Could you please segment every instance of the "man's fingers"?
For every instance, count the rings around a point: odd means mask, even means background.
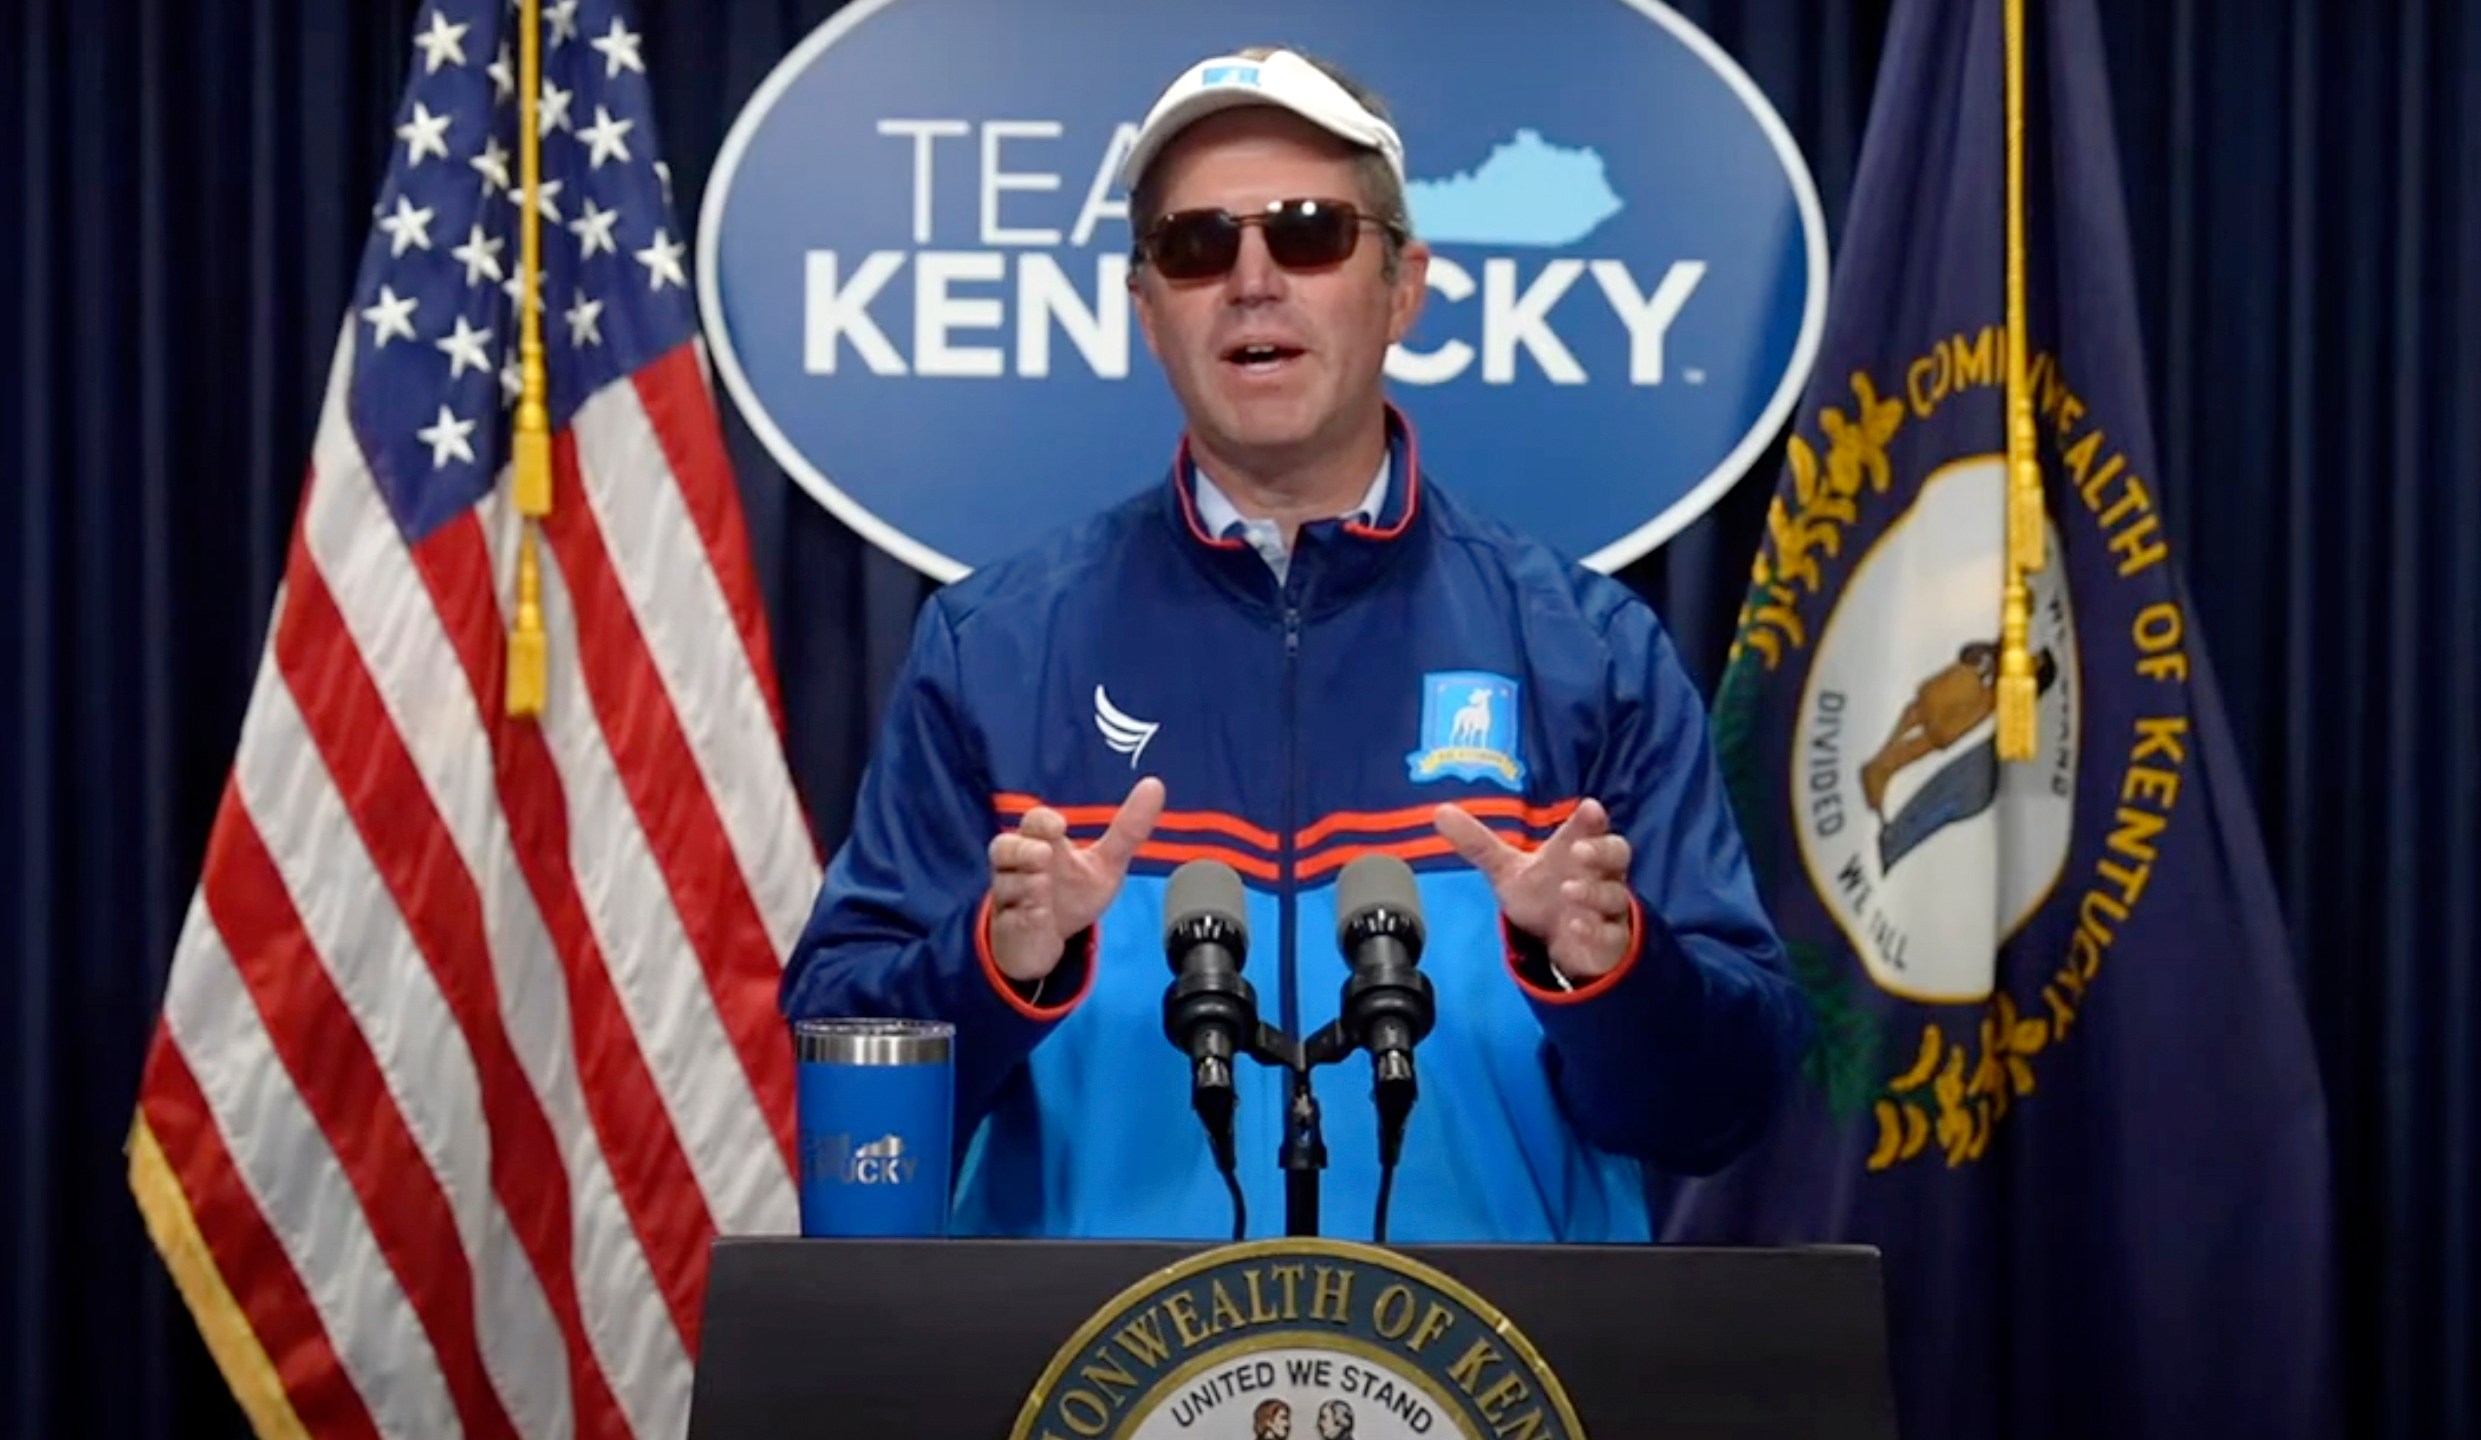
[[[1009,833],[995,837],[990,850],[993,871],[1049,871],[1061,855],[1069,851],[1069,843],[1064,835],[1046,836],[1039,834]]]
[[[1047,866],[1051,847],[1046,842],[1015,833],[1003,833],[994,837],[989,847],[989,858],[994,874],[1039,870]]]
[[[1476,818],[1454,804],[1443,804],[1434,811],[1434,826],[1462,858],[1486,876],[1494,878],[1517,858],[1518,852]]]
[[[1555,830],[1542,847],[1544,852],[1552,854],[1588,841],[1592,841],[1609,834],[1609,819],[1607,813],[1598,801],[1586,797]]]
[[[1623,918],[1629,911],[1631,903],[1628,888],[1620,882],[1571,879],[1562,886],[1562,898],[1572,904],[1607,919]]]
[[[1627,841],[1621,836],[1607,834],[1599,837],[1576,841],[1568,846],[1564,857],[1571,872],[1597,879],[1621,879],[1627,875],[1629,852]]]
[[[1052,890],[1051,877],[1046,869],[1001,869],[994,873],[991,884],[991,893],[994,910],[1037,904],[1048,905]]]
[[[1026,814],[1019,826],[1018,834],[1035,847],[1027,852],[1027,864],[1048,867],[1067,863],[1074,858],[1074,848],[1069,840],[1067,821],[1058,811],[1048,807],[1037,807]]]
[[[1048,807],[1038,807],[1029,811],[1020,821],[1017,834],[1049,844],[1066,837],[1068,829],[1065,819],[1059,812]]]
[[[1092,847],[1098,859],[1115,871],[1124,870],[1160,819],[1165,806],[1165,787],[1159,779],[1149,776],[1137,782],[1119,808],[1108,828]]]

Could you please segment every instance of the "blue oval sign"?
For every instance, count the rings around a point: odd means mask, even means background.
[[[754,95],[723,146],[702,210],[697,277],[718,371],[779,464],[849,526],[932,577],[949,580],[1158,480],[1181,417],[1135,326],[1125,285],[1130,237],[1118,171],[1138,122],[1161,89],[1196,61],[1255,43],[1286,44],[1337,61],[1384,96],[1405,139],[1413,227],[1435,250],[1424,317],[1388,360],[1392,396],[1421,429],[1424,455],[1458,496],[1604,571],[1619,568],[1682,529],[1742,475],[1795,402],[1817,347],[1827,292],[1827,246],[1813,182],[1785,127],[1752,83],[1708,37],[1653,0],[1592,0],[1443,10],[1430,0],[1261,0],[1241,26],[1225,4],[1142,0],[1057,8],[1008,0],[853,0],[791,53]]]

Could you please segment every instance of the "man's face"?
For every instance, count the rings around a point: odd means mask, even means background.
[[[1414,324],[1422,298],[1428,252],[1416,242],[1407,246],[1393,282],[1385,276],[1385,236],[1366,224],[1350,257],[1324,269],[1289,271],[1274,263],[1259,227],[1244,227],[1237,263],[1222,277],[1174,282],[1142,264],[1133,278],[1139,324],[1202,447],[1209,453],[1263,470],[1311,459],[1345,443],[1378,409],[1385,352]],[[1251,216],[1273,201],[1306,198],[1343,200],[1369,212],[1350,149],[1294,116],[1260,106],[1216,114],[1188,128],[1158,160],[1162,212],[1216,208]],[[1271,347],[1272,358],[1243,358],[1246,347]]]

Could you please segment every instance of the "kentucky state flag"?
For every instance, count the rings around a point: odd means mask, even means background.
[[[1821,1023],[1794,1104],[1758,1153],[1675,1194],[1666,1240],[1715,1243],[1861,1242],[1883,1248],[1900,1416],[1907,1437],[2125,1440],[2329,1434],[2327,1147],[2320,1085],[2267,864],[2160,504],[2101,41],[2089,0],[2026,0],[2026,345],[2048,522],[2045,567],[2029,576],[2038,755],[2001,762],[1994,744],[2006,519],[2006,68],[2001,0],[1899,0],[1888,41],[1814,379],[1802,406],[1714,714],[1724,767],[1771,905]]]

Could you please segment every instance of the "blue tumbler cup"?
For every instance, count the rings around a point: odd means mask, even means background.
[[[800,1204],[802,1234],[809,1237],[943,1237],[947,1233],[954,1098],[952,1026],[943,1022],[875,1019],[820,1019],[795,1022],[801,1167]]]

